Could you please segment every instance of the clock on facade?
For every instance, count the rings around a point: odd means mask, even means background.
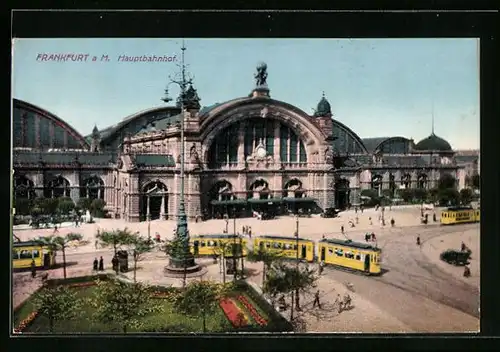
[[[266,150],[263,146],[259,146],[256,151],[257,156],[261,158],[264,158],[267,154]]]

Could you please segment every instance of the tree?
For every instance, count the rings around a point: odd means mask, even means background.
[[[412,190],[413,196],[413,198],[419,201],[423,201],[427,199],[427,197],[428,193],[426,189],[422,188],[417,188]]]
[[[400,198],[404,200],[403,201],[407,203],[411,201],[413,198],[413,193],[412,189],[408,189],[404,188],[406,189],[399,189],[398,192]]]
[[[70,213],[75,207],[75,205],[72,199],[68,197],[64,197],[59,199],[58,204],[57,210],[62,214],[66,215]]]
[[[469,188],[465,188],[460,191],[460,201],[463,205],[467,205],[470,204],[473,198],[473,191]]]
[[[262,281],[262,286],[266,285],[265,284],[266,276],[269,269],[273,263],[283,258],[282,252],[278,251],[269,251],[263,250],[259,248],[257,251],[248,251],[247,260],[251,262],[263,262]]]
[[[78,203],[77,201],[77,206],[81,209],[85,211],[88,210],[90,211],[92,202],[92,199],[90,198],[79,198]]]
[[[459,193],[456,189],[450,188],[446,189],[440,189],[438,192],[438,196],[439,204],[442,205],[446,205],[450,204],[452,205],[456,205],[458,204],[460,200],[460,195]]]
[[[16,210],[16,215],[26,215],[30,214],[30,210],[32,209],[32,200],[31,200],[27,198],[20,198],[16,197],[15,200],[14,206]]]
[[[134,262],[133,273],[133,279],[135,283],[136,281],[137,263],[144,259],[144,254],[151,251],[154,248],[151,240],[143,238],[137,234],[134,234],[128,239],[130,242],[124,244],[128,246],[128,251],[132,257]]]
[[[33,206],[38,208],[41,209],[42,214],[47,215],[52,215],[56,213],[58,205],[59,202],[57,198],[46,198],[40,197],[42,198],[35,198],[33,204]]]
[[[474,174],[471,179],[471,183],[473,188],[476,189],[480,189],[480,182],[481,184],[480,175],[478,174]]]
[[[206,316],[215,312],[218,308],[218,304],[224,292],[220,285],[215,284],[209,281],[194,281],[188,285],[182,294],[178,298],[176,305],[180,312],[190,315],[202,318],[203,329],[203,333],[206,333]]]
[[[434,204],[435,203],[438,201],[438,195],[439,191],[437,188],[433,188],[429,190],[427,195],[427,199],[429,202]]]
[[[127,227],[122,230],[117,230],[100,232],[95,236],[99,242],[101,246],[105,247],[112,246],[114,251],[114,256],[117,256],[118,249],[119,249],[124,245],[130,244],[134,242],[135,236]]]
[[[62,286],[47,287],[37,292],[33,298],[33,303],[39,315],[44,316],[49,320],[49,332],[53,334],[55,323],[58,321],[70,320],[76,318],[81,310],[82,302],[77,296],[77,292],[69,287],[60,285]]]
[[[93,319],[106,324],[113,323],[119,325],[125,334],[130,327],[141,328],[143,325],[140,318],[144,317],[156,312],[162,312],[163,308],[161,301],[153,297],[153,291],[149,286],[139,283],[130,284],[116,279],[109,279],[105,281],[97,281],[97,288],[93,297],[90,298],[89,303],[95,310]]]
[[[187,274],[186,259],[187,261],[186,255],[185,244],[182,239],[181,239],[176,236],[173,240],[166,242],[164,249],[167,255],[171,258],[176,258],[182,260],[184,269],[183,278],[183,288],[186,286]]]
[[[92,216],[97,217],[104,217],[105,215],[105,211],[104,209],[106,205],[106,203],[104,200],[100,199],[93,199],[90,205],[90,209]]]
[[[214,250],[214,255],[218,256],[220,259],[222,267],[223,279],[223,284],[226,284],[226,275],[225,260],[225,256],[228,251],[230,246],[230,242],[226,242],[220,241],[218,244],[218,246],[214,247],[213,252]]]
[[[275,295],[280,293],[283,294],[293,293],[295,300],[295,308],[300,311],[300,293],[306,292],[315,286],[317,280],[317,276],[315,276],[314,270],[310,270],[308,266],[298,265],[288,265],[282,262],[278,262],[273,265],[272,268],[269,282],[266,282],[265,291]],[[291,318],[293,321],[293,308],[291,311]]]
[[[74,233],[70,233],[64,236],[54,236],[54,235],[46,237],[40,237],[35,240],[47,246],[54,251],[61,250],[63,255],[63,275],[65,280],[67,278],[66,267],[66,253],[65,253],[68,243],[72,241],[80,241],[84,237],[80,234]]]
[[[448,174],[445,174],[441,176],[438,183],[438,189],[442,190],[445,189],[455,189],[456,187],[456,180],[452,175]]]

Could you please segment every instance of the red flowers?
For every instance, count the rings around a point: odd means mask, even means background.
[[[241,302],[250,313],[253,319],[261,326],[265,326],[268,322],[257,312],[255,308],[247,299],[244,295],[239,295],[237,298],[239,302]]]
[[[248,325],[248,319],[231,298],[225,298],[220,301],[220,306],[228,319],[232,324],[236,328],[246,326]]]
[[[31,313],[30,313],[26,319],[22,320],[18,327],[14,329],[14,333],[21,333],[25,330],[28,325],[32,323],[35,318],[37,317],[38,313],[39,312],[35,311]]]

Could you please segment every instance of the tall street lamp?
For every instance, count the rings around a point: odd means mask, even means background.
[[[170,267],[179,268],[196,267],[193,254],[191,254],[189,246],[189,235],[185,205],[185,142],[184,137],[185,127],[184,114],[187,101],[187,97],[186,93],[188,85],[192,85],[192,77],[187,77],[186,68],[184,58],[186,49],[183,41],[182,47],[181,64],[177,65],[180,69],[180,78],[176,79],[169,76],[169,82],[165,91],[165,96],[162,100],[167,103],[173,100],[168,94],[169,85],[175,84],[180,87],[180,96],[178,100],[181,109],[180,126],[180,153],[181,159],[180,172],[181,186],[177,222],[176,237],[182,244],[181,250],[170,258]]]

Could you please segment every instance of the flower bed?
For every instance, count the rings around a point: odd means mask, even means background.
[[[237,298],[239,302],[241,302],[250,313],[255,322],[261,326],[265,326],[268,322],[257,312],[255,308],[247,299],[244,295],[239,295]]]
[[[38,313],[39,312],[35,311],[31,313],[30,313],[26,319],[22,320],[18,327],[14,329],[14,333],[22,333],[34,320],[38,315]]]
[[[233,326],[233,327],[237,328],[241,327],[248,326],[248,319],[245,315],[231,298],[225,298],[220,301],[220,306],[226,316]]]

